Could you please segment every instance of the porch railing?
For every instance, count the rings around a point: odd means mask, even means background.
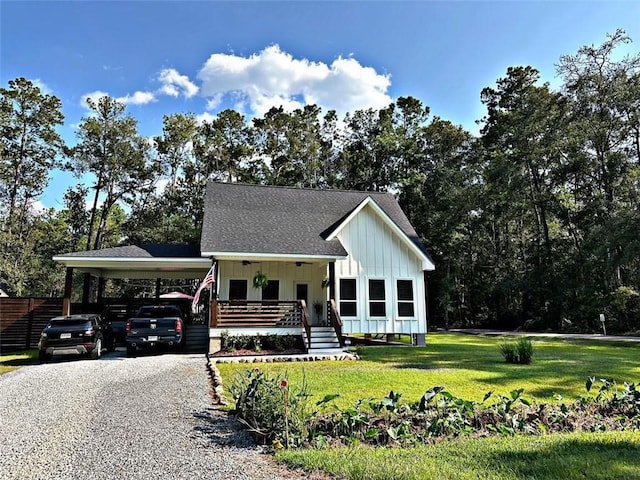
[[[342,333],[342,329],[343,323],[339,314],[335,300],[331,299],[328,304],[330,326],[333,326],[341,346],[343,346]]]
[[[300,327],[303,323],[303,310],[299,301],[259,301],[243,300],[239,301],[217,300],[212,303],[211,326],[221,328],[246,327]]]

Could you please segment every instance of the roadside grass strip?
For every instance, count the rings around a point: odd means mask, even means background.
[[[9,352],[0,354],[0,375],[13,371],[25,365],[33,364],[38,358],[38,349],[30,349],[32,350],[27,350],[15,352]]]

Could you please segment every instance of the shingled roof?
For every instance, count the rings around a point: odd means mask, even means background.
[[[136,259],[153,258],[196,258],[200,257],[200,253],[199,249],[196,245],[180,244],[170,244],[148,243],[150,244],[131,245],[115,247],[98,250],[82,251],[63,254],[56,256],[56,258],[74,257],[99,258],[132,258]]]
[[[329,241],[325,240],[363,201],[370,197],[417,247],[428,257],[427,251],[392,194],[357,191],[305,189],[296,188],[209,182],[205,196],[203,225],[201,239],[201,253],[207,255],[220,253],[279,254],[337,257],[343,257],[348,254],[337,238]]]

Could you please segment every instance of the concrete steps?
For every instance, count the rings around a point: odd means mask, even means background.
[[[311,326],[311,344],[308,353],[311,354],[334,355],[343,352],[338,338],[333,327],[319,326]]]

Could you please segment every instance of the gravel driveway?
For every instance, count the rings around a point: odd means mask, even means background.
[[[234,423],[211,407],[208,378],[203,355],[160,355],[126,358],[123,352],[113,352],[96,361],[64,359],[50,364],[27,366],[0,377],[0,478],[5,479],[65,479],[80,478],[105,479],[251,479],[305,478],[272,465],[249,440],[244,432],[235,431]]]

